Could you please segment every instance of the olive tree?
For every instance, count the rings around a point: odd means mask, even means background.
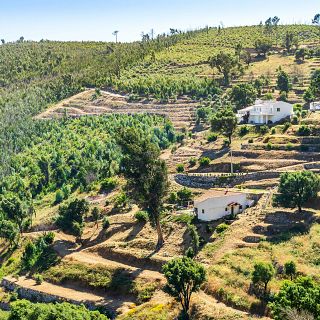
[[[256,40],[254,44],[255,45],[255,49],[259,56],[263,55],[265,57],[272,47],[272,41],[268,38],[260,38]]]
[[[242,84],[236,85],[232,88],[230,95],[230,97],[232,101],[235,105],[237,109],[241,108],[246,107],[251,104],[254,103],[257,97],[257,92],[253,85],[251,84],[246,83]]]
[[[177,298],[181,305],[183,309],[184,314],[187,319],[189,318],[188,313],[190,305],[190,301],[192,293],[198,291],[201,285],[206,279],[206,272],[203,266],[195,261],[188,257],[184,257],[180,258],[176,258],[170,261],[163,266],[163,272],[166,278],[168,283],[168,287],[170,294]]]
[[[297,207],[299,212],[303,211],[302,210],[302,206],[306,204],[310,199],[316,198],[318,193],[320,189],[320,181],[318,175],[310,171],[298,171],[294,172],[285,172],[281,174],[280,178],[280,182],[278,190],[278,194],[275,199],[281,206],[293,208]]]
[[[231,72],[239,65],[238,59],[233,55],[232,54],[221,51],[219,53],[209,58],[208,62],[210,66],[212,69],[214,68],[218,69],[219,72],[223,74],[224,85],[229,85]]]
[[[237,118],[231,106],[227,106],[227,107],[218,108],[220,109],[215,113],[214,114],[211,119],[211,129],[214,131],[219,132],[226,136],[229,140],[229,144],[231,144],[232,138],[232,136],[236,129],[237,125]]]
[[[254,270],[252,273],[252,282],[257,285],[262,284],[263,284],[264,288],[264,293],[266,293],[268,284],[271,280],[275,274],[275,270],[272,264],[263,262],[259,262],[254,265]]]

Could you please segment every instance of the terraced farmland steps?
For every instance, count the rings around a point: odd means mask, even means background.
[[[101,96],[97,97],[94,96],[95,90],[91,89],[80,93],[70,98],[64,100],[55,106],[36,116],[37,119],[47,119],[60,118],[66,115],[70,117],[95,116],[106,114],[129,114],[142,113],[162,115],[169,118],[173,123],[176,129],[180,130],[185,127],[189,127],[195,125],[195,110],[198,105],[198,103],[186,98],[179,98],[176,102],[166,103],[160,103],[153,101],[130,102],[127,96],[121,95],[106,91],[101,91]]]

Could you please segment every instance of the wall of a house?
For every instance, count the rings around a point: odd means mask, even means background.
[[[223,217],[231,214],[231,209],[227,205],[233,202],[236,202],[242,205],[242,209],[241,212],[246,209],[247,204],[249,204],[249,200],[247,199],[247,195],[245,194],[233,195],[212,198],[199,202],[195,202],[195,207],[198,213],[198,218],[203,221],[210,221],[217,220]],[[236,207],[234,214],[240,213],[238,207]]]

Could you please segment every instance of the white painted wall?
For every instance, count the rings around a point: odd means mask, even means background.
[[[316,101],[318,102],[314,102],[310,103],[310,110],[315,110],[313,111],[317,110],[320,110],[320,101]]]
[[[242,205],[242,209],[238,209],[240,208],[236,206],[234,214],[238,214],[246,209],[247,205],[250,205],[252,201],[247,199],[247,196],[244,192],[243,194],[229,195],[224,196],[220,197],[215,197],[204,200],[197,202],[196,200],[194,206],[197,210],[198,219],[205,221],[210,221],[217,220],[223,217],[231,214],[230,208],[226,211],[228,205],[233,202],[236,202]]]
[[[253,106],[251,106],[241,110],[239,110],[237,115],[239,122],[242,120],[243,115],[248,112],[250,113],[248,121],[249,123],[258,124],[267,124],[269,119],[273,123],[277,122],[281,120],[294,114],[293,109],[293,105],[286,102],[280,101],[272,102],[274,101],[265,101],[267,102],[262,102]]]

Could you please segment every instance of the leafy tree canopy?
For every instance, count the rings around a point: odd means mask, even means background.
[[[201,285],[206,279],[206,273],[204,267],[190,258],[186,257],[181,258],[177,258],[170,261],[163,266],[163,270],[164,274],[167,279],[170,293],[178,299],[182,306],[185,314],[187,315],[189,308],[190,300],[192,293],[198,291]]]
[[[229,143],[231,143],[233,133],[235,132],[237,125],[237,118],[231,106],[226,106],[228,107],[223,107],[219,109],[216,113],[214,113],[211,119],[211,127],[212,131],[220,132],[224,135],[229,139]]]
[[[311,314],[315,317],[315,320],[320,320],[320,286],[314,282],[311,278],[307,277],[299,277],[295,282],[289,281],[285,281],[280,290],[274,297],[274,301],[269,304],[270,307],[276,320],[289,320],[293,319],[286,316],[288,310],[292,310],[295,309],[299,311],[305,311]]]
[[[298,171],[296,172],[286,172],[281,174],[280,178],[280,182],[278,191],[279,193],[276,197],[276,201],[280,204],[286,207],[297,207],[300,213],[303,207],[311,198],[316,198],[319,191],[320,185],[320,181],[318,175],[310,171]]]

